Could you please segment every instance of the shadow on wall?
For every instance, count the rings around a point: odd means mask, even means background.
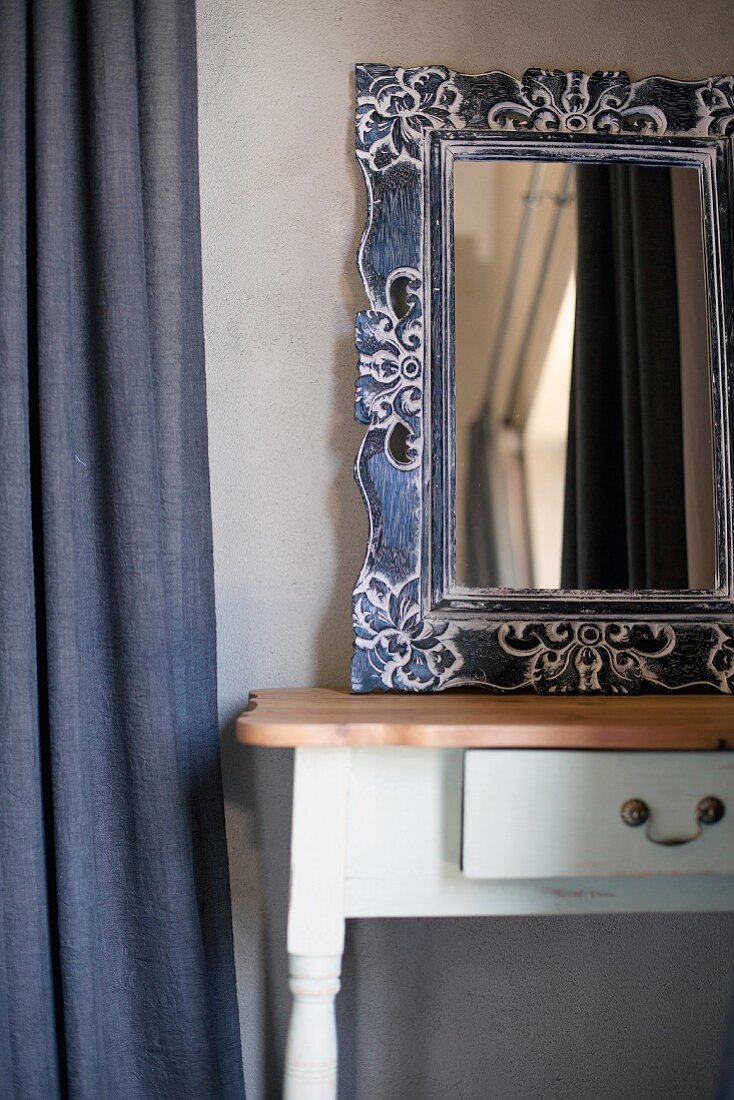
[[[336,568],[331,592],[325,595],[323,613],[316,641],[314,676],[319,687],[343,687],[348,685],[353,641],[351,617],[351,594],[362,564],[367,536],[366,512],[353,475],[353,466],[365,429],[354,420],[354,398],[357,375],[357,354],[353,335],[355,314],[369,306],[356,265],[356,258],[366,214],[366,194],[363,178],[356,159],[353,122],[350,115],[346,129],[344,151],[346,176],[352,181],[355,197],[352,240],[340,277],[340,300],[343,304],[350,335],[336,341],[334,348],[330,448],[336,460],[336,472],[329,490],[327,509],[332,523],[336,553]],[[354,74],[350,73],[349,101],[354,103],[356,96]]]
[[[221,739],[222,765],[228,816],[232,823],[229,836],[232,862],[239,866],[232,883],[233,922],[241,927],[237,940],[240,950],[245,943],[256,964],[247,970],[259,972],[261,985],[254,1009],[259,1017],[251,1025],[264,1030],[259,1035],[262,1063],[256,1076],[264,1080],[262,1095],[269,1100],[280,1100],[290,997],[287,986],[286,926],[289,883],[289,862],[293,764],[293,752],[244,747],[235,740],[236,714],[223,724]],[[353,419],[357,356],[352,335],[354,316],[366,303],[355,260],[366,209],[364,185],[354,154],[354,134],[350,118],[345,134],[344,155],[347,176],[354,182],[355,206],[353,238],[340,277],[340,297],[350,335],[336,341],[334,350],[329,444],[337,467],[328,494],[327,509],[333,529],[336,558],[331,589],[324,593],[323,610],[315,645],[313,684],[323,687],[342,687],[348,685],[352,643],[351,593],[360,568],[366,542],[367,517],[352,472],[363,430]],[[355,1019],[353,949],[348,935],[344,958],[345,988],[339,998],[340,1064],[344,1081],[354,1081]],[[250,913],[254,897],[261,899],[260,913]],[[355,99],[354,76],[350,73],[349,101]],[[282,685],[287,685],[287,668],[280,672]],[[245,1018],[240,1022],[244,1033],[250,1025]],[[246,998],[240,997],[241,1013]]]
[[[251,1076],[264,1083],[261,1095],[268,1100],[280,1099],[288,1008],[286,940],[285,935],[289,880],[289,856],[293,753],[287,749],[278,752],[240,745],[235,738],[235,714],[223,727],[221,737],[223,783],[228,821],[228,841],[231,865],[237,864],[239,872],[231,877],[232,913],[236,946],[246,944],[253,961],[247,968],[248,975],[258,974],[259,986],[254,1000],[250,991],[240,991],[240,1024],[243,1034],[252,1026],[258,1031],[257,1042],[261,1064],[257,1067],[248,1064],[248,1052],[244,1049],[246,1089],[250,1095]],[[249,1008],[255,1019],[244,1018]],[[258,903],[258,912],[252,912],[253,903]]]

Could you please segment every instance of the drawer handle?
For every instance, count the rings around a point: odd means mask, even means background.
[[[678,846],[689,843],[701,836],[704,827],[716,824],[724,817],[725,807],[722,801],[716,796],[706,796],[697,803],[695,815],[698,827],[695,833],[689,836],[680,838],[666,838],[656,837],[652,831],[652,822],[649,807],[643,800],[635,798],[629,799],[622,805],[620,812],[622,820],[626,825],[635,828],[646,824],[645,835],[653,843],[664,846]]]

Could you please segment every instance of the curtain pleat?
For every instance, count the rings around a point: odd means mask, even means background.
[[[0,31],[0,278],[1,403],[0,414],[0,721],[0,1081],[13,1081],[8,1096],[53,1098],[236,1097],[243,1096],[218,748],[213,583],[205,404],[197,169],[195,24],[193,2],[37,0],[34,4],[4,3]]]

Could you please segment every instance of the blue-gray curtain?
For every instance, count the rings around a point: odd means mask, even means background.
[[[0,0],[0,1097],[4,1100],[144,1100],[243,1097],[218,749],[212,564],[203,353],[197,163],[195,15],[191,0]]]

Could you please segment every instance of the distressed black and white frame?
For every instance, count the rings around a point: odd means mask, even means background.
[[[370,517],[367,553],[353,596],[355,651],[352,666],[352,690],[434,691],[464,686],[498,691],[638,693],[657,690],[734,690],[734,572],[732,526],[731,358],[733,326],[732,259],[732,136],[734,132],[734,76],[723,76],[689,83],[656,76],[632,83],[626,73],[528,70],[520,81],[500,71],[470,77],[439,66],[409,69],[374,64],[357,66],[357,156],[365,176],[370,209],[357,261],[371,306],[356,318],[359,361],[355,416],[368,427],[354,469]],[[572,159],[695,166],[700,173],[705,224],[714,418],[718,545],[718,585],[711,591],[600,592],[460,589],[455,585],[453,536],[454,446],[452,315],[452,163],[455,158]]]

